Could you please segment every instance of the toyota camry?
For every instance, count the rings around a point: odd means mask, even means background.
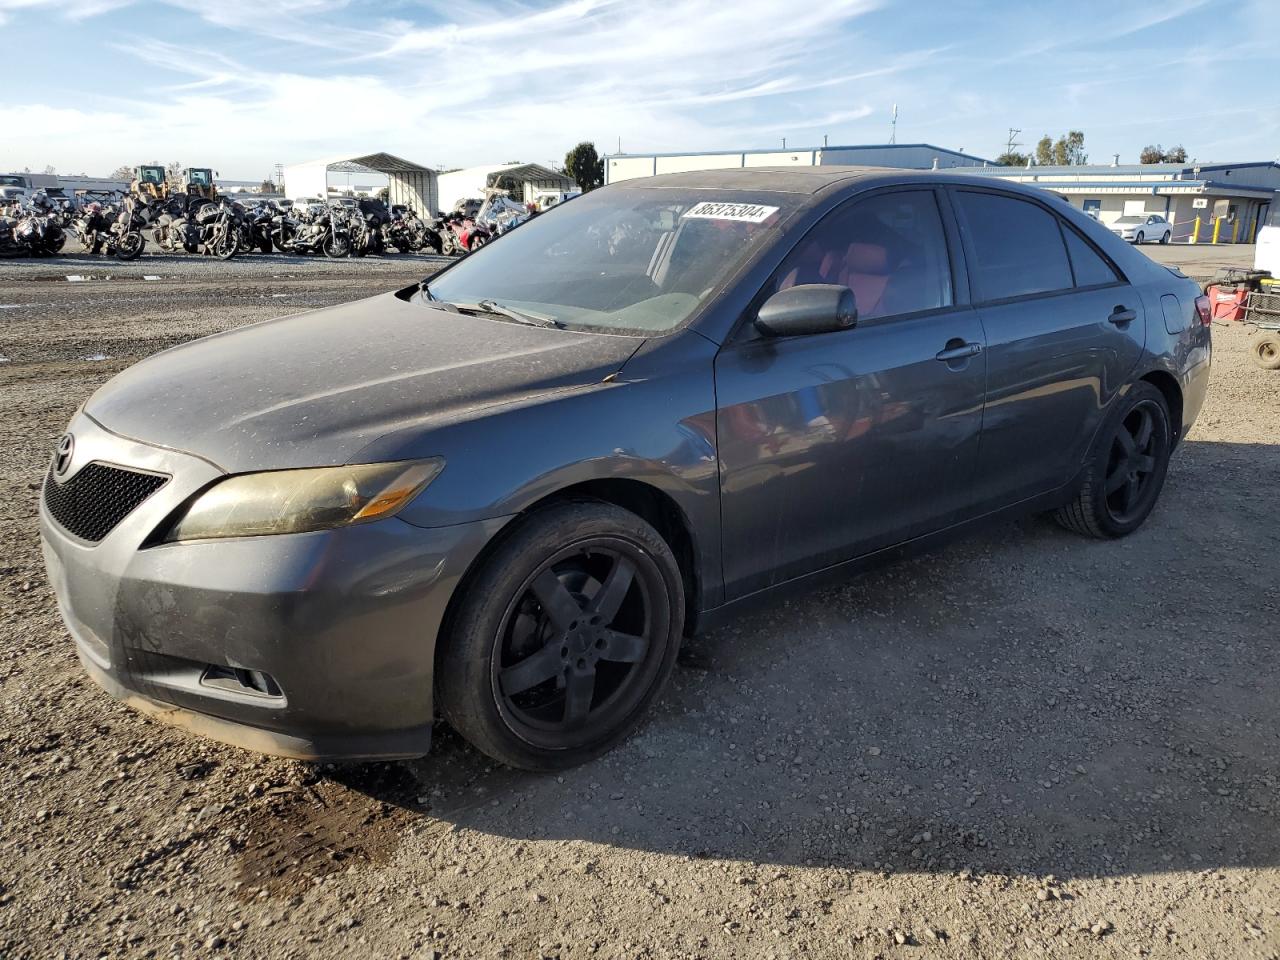
[[[1074,533],[1108,540],[1137,531],[1156,505],[1171,456],[1202,408],[1210,361],[1209,306],[1196,286],[1047,191],[945,172],[820,167],[682,173],[607,186],[550,211],[417,285],[362,301],[244,327],[166,350],[121,373],[84,402],[57,446],[40,496],[40,525],[48,574],[85,671],[114,696],[192,731],[261,751],[305,758],[392,758],[424,755],[438,715],[485,753],[514,766],[544,770],[579,763],[608,749],[637,724],[671,673],[681,639],[781,590],[851,573],[1004,517],[1048,512]]]

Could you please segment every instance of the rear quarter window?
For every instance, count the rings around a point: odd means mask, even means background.
[[[1065,238],[1077,286],[1084,287],[1120,282],[1120,278],[1112,266],[1085,240],[1072,228],[1064,225],[1062,231]]]
[[[978,299],[988,301],[1047,293],[1073,288],[1073,275],[1057,218],[1033,202],[994,194],[959,191],[954,194],[962,225],[967,237],[970,256],[969,270]]]

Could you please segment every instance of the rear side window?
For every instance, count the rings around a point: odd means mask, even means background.
[[[1114,283],[1120,279],[1113,268],[1081,237],[1072,228],[1064,227],[1063,231],[1075,277],[1076,285],[1082,287]]]
[[[860,321],[948,307],[952,302],[950,263],[941,219],[934,193],[929,190],[909,190],[875,195],[833,212],[810,231],[787,258],[775,276],[774,291],[800,284],[840,284],[853,290]]]
[[[988,301],[1064,290],[1073,287],[1073,277],[1057,218],[1034,203],[1018,199],[990,194],[961,191],[954,195],[971,247],[970,273],[979,298]]]

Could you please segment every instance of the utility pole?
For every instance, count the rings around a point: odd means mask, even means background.
[[[283,163],[276,163],[274,166],[274,178],[275,182],[278,186],[283,187],[284,180],[283,173]]]
[[[891,134],[889,141],[891,145],[896,144],[896,127],[898,116],[898,107],[895,102],[892,107]]]
[[[1022,145],[1015,140],[1016,136],[1022,132],[1020,129],[1014,128],[1009,128],[1009,133],[1006,145],[1006,154],[1009,154],[1013,152],[1015,147]]]
[[[786,148],[786,139],[784,136],[782,139],[782,149],[785,150]]]

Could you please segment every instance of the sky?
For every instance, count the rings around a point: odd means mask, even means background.
[[[593,140],[601,152],[691,151],[805,146],[889,142],[892,106],[898,104],[897,143],[925,142],[994,159],[1015,127],[1025,150],[1044,134],[1082,129],[1090,162],[1135,162],[1144,144],[1183,145],[1198,162],[1274,160],[1280,152],[1280,0],[941,0],[551,0],[544,2],[276,0],[0,0],[0,48],[5,51],[5,93],[0,99],[0,169],[99,174],[152,160],[213,167],[226,179],[269,177],[275,164],[384,151],[436,168],[511,161],[558,162],[578,140]]]

